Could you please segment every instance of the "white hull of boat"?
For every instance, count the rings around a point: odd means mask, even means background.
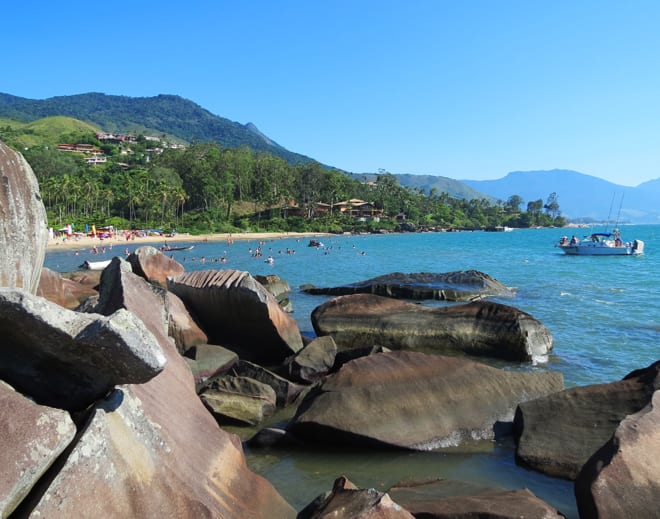
[[[566,255],[614,255],[618,256],[635,255],[643,254],[644,246],[644,242],[640,240],[635,240],[632,244],[618,245],[618,246],[613,243],[603,242],[584,242],[576,244],[558,245]]]
[[[104,261],[84,261],[80,268],[88,270],[102,270],[106,268],[111,262],[111,260]]]

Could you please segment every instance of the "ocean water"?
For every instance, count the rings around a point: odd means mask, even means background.
[[[495,364],[508,369],[561,371],[567,387],[619,380],[634,369],[645,367],[660,358],[660,308],[656,295],[660,274],[660,225],[622,226],[623,241],[644,240],[645,255],[621,257],[582,257],[565,255],[554,245],[563,234],[587,234],[590,229],[520,229],[503,233],[476,232],[322,236],[323,248],[308,247],[308,239],[284,238],[261,243],[251,240],[236,240],[230,245],[224,242],[197,243],[193,250],[170,253],[189,270],[233,268],[256,274],[277,274],[291,284],[294,316],[303,334],[313,336],[310,312],[328,297],[307,295],[298,290],[301,285],[332,286],[350,283],[393,272],[446,272],[477,269],[516,289],[515,298],[498,300],[532,314],[551,330],[555,347],[547,362],[533,364]],[[385,489],[400,480],[445,478],[479,482],[513,489],[526,487],[570,517],[577,517],[571,482],[550,478],[515,466],[512,443],[484,443],[451,451],[427,453],[306,449],[300,450],[245,450],[250,467],[268,479],[298,511],[321,493],[330,489],[335,478],[345,475],[359,486]],[[86,252],[59,251],[46,254],[45,266],[57,271],[72,271],[85,259],[101,259]],[[105,255],[125,255],[123,246]],[[260,245],[263,256],[254,258],[254,251]],[[275,259],[270,265],[263,260],[270,255]],[[251,432],[238,431],[245,439]],[[430,306],[446,303],[424,302]],[[139,247],[131,242],[129,250]],[[227,262],[215,261],[223,256]]]

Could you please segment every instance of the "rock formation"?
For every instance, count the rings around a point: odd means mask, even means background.
[[[654,391],[660,387],[660,361],[644,369],[633,371],[622,380],[606,384],[598,384],[572,388],[520,404],[516,412],[514,423],[517,439],[516,462],[555,477],[575,479],[584,464],[611,436],[624,418],[639,411],[649,403]]]
[[[492,302],[484,301],[439,308],[433,308],[373,295],[360,294],[337,297],[317,307],[312,313],[312,324],[318,336],[331,335],[340,350],[377,345],[396,350],[412,350],[451,355],[463,354],[519,361],[530,361],[537,357],[545,356],[552,350],[553,342],[551,332],[532,316],[513,307]]]
[[[208,335],[211,343],[220,344],[236,351],[243,359],[266,363],[278,363],[303,348],[302,339],[296,322],[282,310],[273,296],[247,272],[231,270],[201,271],[188,273],[168,279],[168,289],[178,296],[197,318],[200,325]]]
[[[47,240],[46,211],[41,199],[37,180],[30,166],[21,155],[0,142],[0,287],[20,288],[32,294],[36,292],[45,255]]]
[[[292,435],[311,441],[339,442],[354,445],[384,445],[421,450],[455,446],[471,440],[496,438],[496,431],[512,421],[515,408],[521,402],[562,389],[563,379],[560,373],[529,373],[505,371],[464,359],[399,351],[372,355],[349,362],[306,396],[287,428]]]
[[[0,288],[0,333],[3,343],[0,349],[0,378],[39,403],[63,409],[83,410],[118,384],[146,382],[161,372],[165,364],[165,358],[155,338],[134,315],[125,310],[119,310],[106,317],[92,314],[82,314],[65,309],[44,299],[19,290]]]
[[[440,300],[465,302],[491,297],[512,297],[515,293],[498,281],[484,273],[474,270],[444,273],[392,273],[366,280],[342,286],[322,288],[316,287],[305,287],[304,292],[315,295],[330,295],[371,294],[399,299],[420,300]]]
[[[637,413],[629,416],[622,421],[611,438],[587,461],[575,482],[575,490],[578,508],[581,519],[616,519],[626,517],[640,519],[657,518],[659,509],[658,500],[660,493],[660,391],[655,391],[651,401],[646,407]]]

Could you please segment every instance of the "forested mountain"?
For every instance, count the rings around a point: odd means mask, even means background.
[[[160,95],[153,97],[137,97],[119,96],[94,93],[54,97],[43,100],[34,100],[0,93],[0,117],[28,123],[45,117],[56,116],[67,116],[92,124],[107,132],[140,133],[173,137],[185,142],[216,142],[226,147],[235,148],[247,146],[256,151],[266,151],[293,164],[311,162],[311,158],[285,149],[261,133],[253,123],[243,125],[215,115],[193,102],[175,95]]]

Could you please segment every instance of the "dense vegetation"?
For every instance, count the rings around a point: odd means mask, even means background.
[[[317,231],[321,232],[364,231],[429,228],[493,228],[497,226],[519,227],[557,225],[563,223],[555,196],[551,195],[546,203],[541,200],[528,202],[525,210],[520,210],[525,201],[515,194],[506,201],[456,198],[445,193],[401,186],[394,175],[382,171],[369,183],[313,161],[292,164],[277,155],[243,146],[238,148],[224,147],[214,143],[199,142],[177,150],[141,136],[131,143],[108,143],[97,140],[94,127],[68,118],[48,118],[29,124],[0,121],[0,139],[22,152],[37,176],[51,226],[57,228],[72,222],[76,227],[113,225],[118,228],[154,228],[192,232],[277,231]],[[384,214],[378,219],[355,219],[330,207],[336,202],[359,199],[369,202]],[[88,165],[83,154],[58,150],[56,146],[63,143],[74,144],[86,143],[104,152],[106,164]]]

